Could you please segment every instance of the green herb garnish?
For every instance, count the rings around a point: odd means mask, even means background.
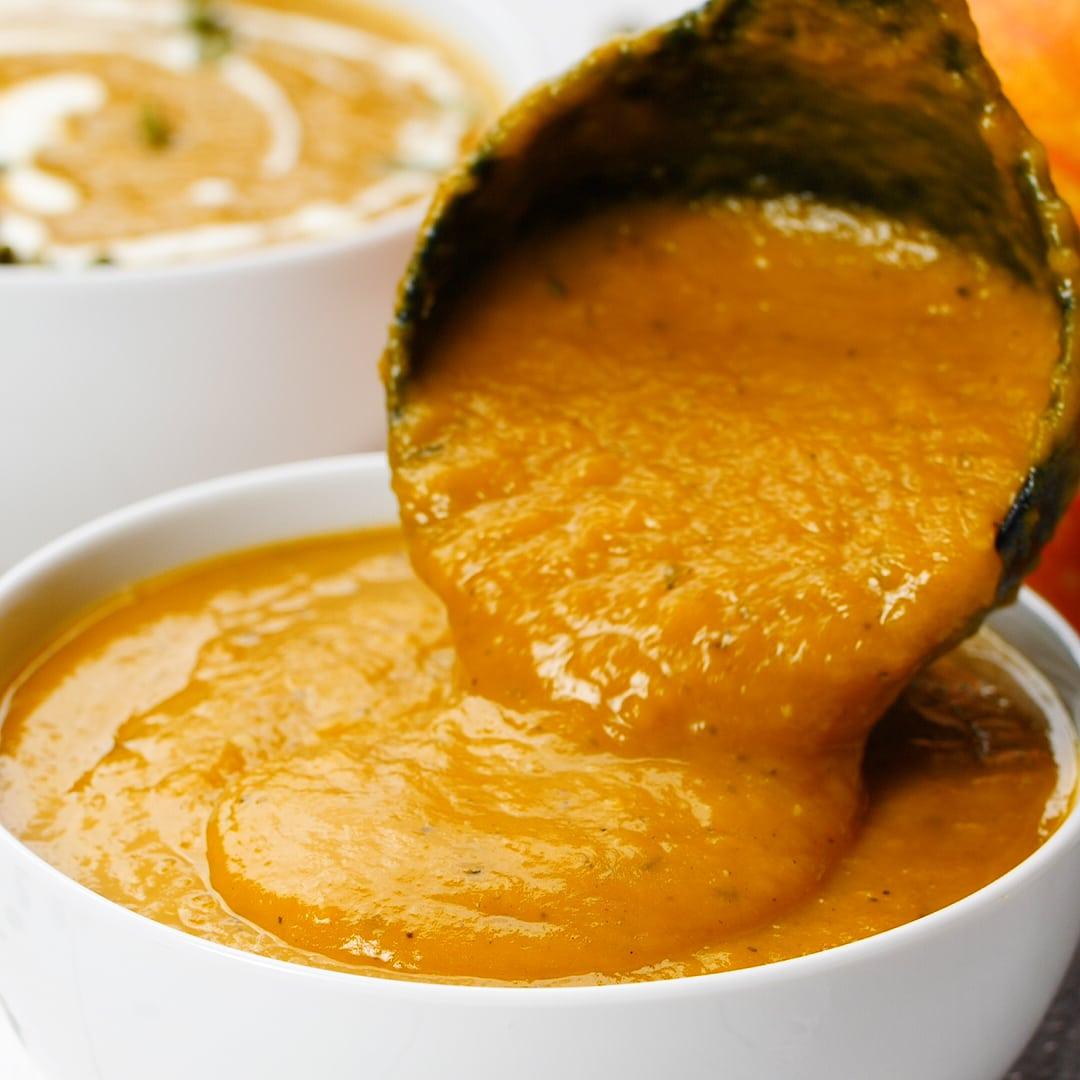
[[[174,132],[173,124],[157,104],[152,102],[145,102],[140,109],[138,120],[138,133],[141,140],[146,146],[154,150],[162,150],[166,148],[172,143]]]
[[[197,37],[200,60],[205,63],[219,60],[233,48],[233,32],[227,21],[212,0],[188,0],[187,29]]]
[[[15,265],[21,262],[15,250],[9,245],[0,245],[0,265]]]

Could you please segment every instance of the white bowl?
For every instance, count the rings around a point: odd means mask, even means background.
[[[257,957],[203,941],[125,910],[69,880],[0,829],[0,993],[43,1074],[62,1080],[233,1080],[236,1076],[272,1080],[541,1080],[651,1080],[672,1076],[693,1080],[987,1080],[1002,1075],[1036,1027],[1073,952],[1080,927],[1080,814],[1074,812],[1044,846],[1003,878],[951,907],[893,931],[830,951],[765,967],[682,980],[602,987],[510,989],[412,983],[329,972]],[[240,546],[396,520],[384,456],[368,455],[254,472],[163,496],[81,528],[0,578],[0,685],[79,611],[133,580]],[[1030,593],[992,620],[997,631],[1037,662],[1076,716],[1080,683],[1080,641],[1046,604]]]
[[[51,268],[0,267],[0,322],[5,360],[0,398],[0,490],[7,509],[0,535],[0,570],[48,539],[99,513],[178,485],[252,467],[383,446],[383,394],[375,372],[393,307],[394,291],[412,250],[424,207],[415,205],[340,240],[272,249],[217,261],[147,270],[104,268],[65,273]],[[508,101],[547,71],[533,28],[491,0],[372,0],[381,6],[417,16],[469,50],[493,73]]]

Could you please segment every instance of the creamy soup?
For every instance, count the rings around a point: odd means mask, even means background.
[[[823,748],[855,746],[931,652],[964,633],[973,615],[992,605],[1002,571],[995,536],[1036,455],[1060,346],[1056,301],[934,236],[882,220],[791,198],[769,202],[632,203],[522,242],[461,299],[417,362],[391,430],[391,455],[406,534],[419,573],[445,601],[461,659],[479,691],[514,708],[553,704],[598,739],[631,752]]]
[[[1071,790],[1070,750],[1055,762],[1041,710],[976,648],[931,667],[866,741],[912,678],[994,600],[1001,571],[994,535],[1036,453],[1058,346],[1054,301],[936,237],[871,217],[791,199],[772,202],[630,203],[524,240],[460,294],[398,398],[391,441],[396,483],[415,580],[396,534],[329,540],[236,557],[143,587],[101,612],[20,681],[9,701],[0,748],[0,819],[60,868],[108,896],[165,922],[268,954],[400,976],[524,983],[647,979],[715,971],[802,954],[911,920],[980,887],[1030,853],[1057,825]]]
[[[875,722],[928,660],[959,639],[995,600],[1002,572],[995,536],[1033,462],[1045,452],[1043,424],[1060,343],[1057,301],[932,234],[879,218],[792,197],[770,201],[628,202],[522,239],[448,303],[397,394],[390,449],[406,535],[416,568],[445,604],[469,691],[627,761],[658,757],[731,776],[723,802],[703,813],[718,831],[690,912],[684,883],[632,888],[625,902],[668,911],[672,924],[719,918],[729,932],[767,923],[829,875],[860,821],[864,742]],[[585,873],[603,877],[608,861],[598,858]],[[700,898],[725,897],[721,914]],[[675,853],[684,842],[660,832]]]
[[[142,585],[98,611],[27,673],[8,700],[0,742],[0,821],[61,870],[120,904],[201,937],[281,959],[372,974],[464,981],[593,983],[724,971],[795,956],[873,934],[935,910],[986,884],[1029,854],[1053,831],[1065,809],[1072,778],[1067,737],[1056,762],[1042,710],[982,639],[923,674],[874,733],[855,821],[838,823],[822,810],[824,801],[847,803],[849,777],[822,759],[811,767],[758,752],[677,757],[598,745],[552,712],[522,714],[471,694],[458,673],[441,603],[413,576],[399,534],[387,531],[309,541],[241,554]],[[829,874],[808,853],[820,846],[836,854]],[[750,812],[759,835],[748,835],[738,818]],[[790,873],[796,860],[810,863],[806,874]]]
[[[0,0],[0,259],[82,267],[94,263],[153,264],[213,256],[282,242],[347,235],[372,220],[426,197],[439,176],[473,143],[496,103],[493,86],[477,64],[425,29],[349,0]]]
[[[912,920],[985,884],[1038,847],[1064,813],[1072,773],[1054,759],[1041,711],[976,651],[935,664],[865,745],[870,729],[934,652],[965,633],[973,613],[993,603],[1000,573],[994,535],[1036,448],[1058,339],[1054,302],[930,235],[794,199],[770,203],[628,204],[525,241],[464,293],[400,398],[391,441],[409,553],[431,593],[412,576],[396,535],[330,540],[246,555],[151,584],[100,613],[16,686],[3,727],[0,817],[66,873],[155,919],[273,955],[403,976],[523,983],[616,981],[708,972],[797,955]]]

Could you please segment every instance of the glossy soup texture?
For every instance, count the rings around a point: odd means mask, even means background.
[[[512,711],[544,710],[578,741],[627,759],[662,757],[727,774],[752,759],[789,787],[781,794],[738,783],[728,789],[707,880],[731,901],[721,917],[727,930],[761,924],[824,878],[859,820],[863,743],[875,722],[928,660],[962,637],[994,601],[1001,573],[996,532],[1043,446],[1041,425],[1059,349],[1057,301],[933,235],[873,216],[790,197],[768,201],[628,202],[522,239],[451,300],[412,357],[391,430],[391,457],[406,535],[415,568],[446,604],[453,638],[470,690]],[[678,903],[661,887],[645,903]],[[728,873],[739,879],[730,892],[717,883]],[[776,819],[785,804],[796,822]]]
[[[788,198],[772,202],[634,203],[521,243],[460,301],[419,360],[391,435],[391,458],[406,536],[419,574],[447,604],[456,646],[478,692],[514,707],[553,702],[595,735],[626,750],[705,753],[707,749],[831,750],[858,742],[930,654],[966,632],[973,615],[991,606],[1002,570],[994,537],[1035,455],[1059,346],[1056,301],[936,238],[875,218]]]
[[[6,258],[78,267],[104,261],[140,266],[211,257],[282,242],[346,235],[378,217],[427,196],[438,177],[471,145],[496,105],[493,87],[478,65],[427,29],[352,0],[48,0],[0,0],[0,238]]]
[[[918,670],[993,600],[1000,572],[994,533],[1032,461],[1058,348],[1054,302],[931,235],[789,198],[777,202],[631,203],[522,242],[462,295],[413,376],[392,431],[392,463],[415,580],[391,534],[249,555],[146,588],[96,620],[20,685],[3,728],[0,815],[66,872],[157,918],[256,949],[409,976],[527,982],[643,979],[717,970],[805,952],[908,920],[981,886],[1034,849],[1055,821],[1045,813],[1057,776],[1040,716],[949,661],[933,670],[865,756],[867,735]]]
[[[253,551],[180,572],[136,588],[95,613],[29,671],[10,697],[0,734],[0,821],[61,870],[120,904],[199,936],[277,958],[372,974],[459,980],[594,982],[671,977],[761,964],[856,939],[916,918],[981,887],[1029,854],[1056,825],[1061,803],[1048,807],[1058,779],[1042,715],[976,643],[969,656],[944,659],[918,681],[875,732],[865,769],[866,789],[856,829],[840,828],[822,809],[822,788],[844,803],[848,780],[821,761],[808,765],[758,753],[675,758],[594,745],[551,715],[510,711],[470,694],[458,675],[442,605],[413,575],[398,532],[377,531]],[[786,869],[818,843],[837,853],[831,874],[811,873],[793,890]],[[741,835],[734,815],[753,809],[760,837]],[[751,918],[747,895],[768,911]]]

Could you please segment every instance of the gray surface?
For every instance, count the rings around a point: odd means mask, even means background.
[[[1042,1025],[1020,1060],[1007,1075],[1006,1080],[1080,1080],[1080,952],[1078,952],[1062,989]]]

